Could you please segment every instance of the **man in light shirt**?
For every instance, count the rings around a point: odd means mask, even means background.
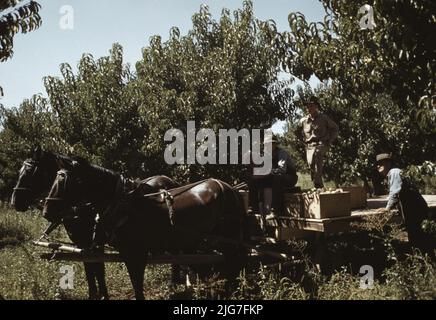
[[[429,209],[425,200],[419,192],[416,187],[411,184],[410,181],[402,176],[402,171],[395,166],[391,154],[383,153],[376,156],[377,165],[377,169],[380,174],[387,178],[389,190],[389,195],[386,207],[379,209],[379,212],[385,212],[398,207],[403,217],[406,229],[408,233],[409,242],[411,245],[424,251],[431,250],[436,244],[431,243],[431,238],[423,232],[421,224],[428,216]]]

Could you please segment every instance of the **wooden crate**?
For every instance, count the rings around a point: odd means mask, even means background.
[[[276,227],[274,230],[274,238],[278,241],[285,241],[292,240],[301,239],[307,236],[309,232],[307,231],[294,228],[286,227]]]
[[[367,208],[367,194],[365,188],[361,186],[349,186],[347,187],[343,187],[341,188],[343,191],[350,192],[351,204],[351,209]]]
[[[350,192],[338,192],[336,193],[307,193],[303,194],[304,208],[304,217],[308,218],[317,219],[321,219],[338,217],[349,216],[351,215],[351,201]]]
[[[284,200],[284,210],[285,210],[284,214],[285,216],[294,217],[303,217],[304,215],[304,206],[303,197],[301,193],[289,194],[291,193],[286,193],[283,198]]]

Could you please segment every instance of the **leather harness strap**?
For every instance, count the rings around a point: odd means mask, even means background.
[[[199,181],[188,185],[168,190],[162,190],[158,192],[147,194],[146,194],[141,197],[145,197],[145,198],[163,194],[167,192],[171,194],[173,198],[174,197],[175,197],[209,180],[215,180],[213,179],[206,179]]]
[[[174,201],[174,196],[170,195],[172,194],[166,190],[162,190],[163,194],[168,210],[170,224],[173,228],[174,226],[174,218],[175,210],[173,205]]]
[[[125,180],[123,176],[119,175],[116,186],[114,192],[114,196],[112,200],[105,209],[102,214],[101,218],[103,218],[107,216],[110,212],[115,210],[118,206],[120,197],[121,197],[125,190],[124,189]]]

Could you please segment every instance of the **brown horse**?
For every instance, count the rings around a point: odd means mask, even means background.
[[[11,205],[18,211],[26,211],[30,205],[36,203],[41,195],[49,190],[57,175],[59,159],[67,161],[72,161],[70,158],[45,151],[38,147],[29,156],[24,162],[19,172],[18,180],[11,199]],[[74,209],[74,214],[62,220],[62,222],[72,242],[81,248],[89,248],[93,243],[93,236],[96,212],[92,206],[82,206]],[[105,279],[105,268],[103,263],[83,263],[89,290],[89,299],[108,299],[109,297]],[[179,186],[173,180],[165,176],[154,176],[132,184],[139,191],[145,184],[147,192],[151,190],[156,191],[173,188]],[[180,280],[176,277],[179,272],[178,266],[173,266],[173,282]]]
[[[144,299],[143,290],[144,271],[148,253],[167,251],[171,252],[194,251],[207,240],[211,249],[220,250],[225,256],[234,258],[243,253],[242,248],[236,245],[243,238],[243,221],[245,214],[243,203],[239,193],[226,183],[215,179],[209,179],[183,187],[146,195],[124,192],[122,176],[106,169],[88,164],[85,160],[71,162],[63,161],[63,170],[59,171],[44,205],[43,214],[50,222],[55,222],[65,217],[69,207],[89,202],[102,213],[102,224],[109,243],[118,249],[127,267],[135,293],[136,299]]]

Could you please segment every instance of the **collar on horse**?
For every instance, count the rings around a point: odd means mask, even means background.
[[[27,160],[23,162],[23,166],[31,168],[33,168],[32,176],[36,174],[35,173],[38,167],[37,164],[37,162],[32,160]],[[12,189],[15,191],[31,191],[32,189],[28,187],[18,187],[16,186]]]
[[[126,191],[126,187],[127,179],[126,179],[121,175],[119,175],[117,181],[112,199],[112,200],[106,207],[103,211],[101,217],[102,218],[104,218],[117,209],[119,205],[120,200],[125,193]]]

